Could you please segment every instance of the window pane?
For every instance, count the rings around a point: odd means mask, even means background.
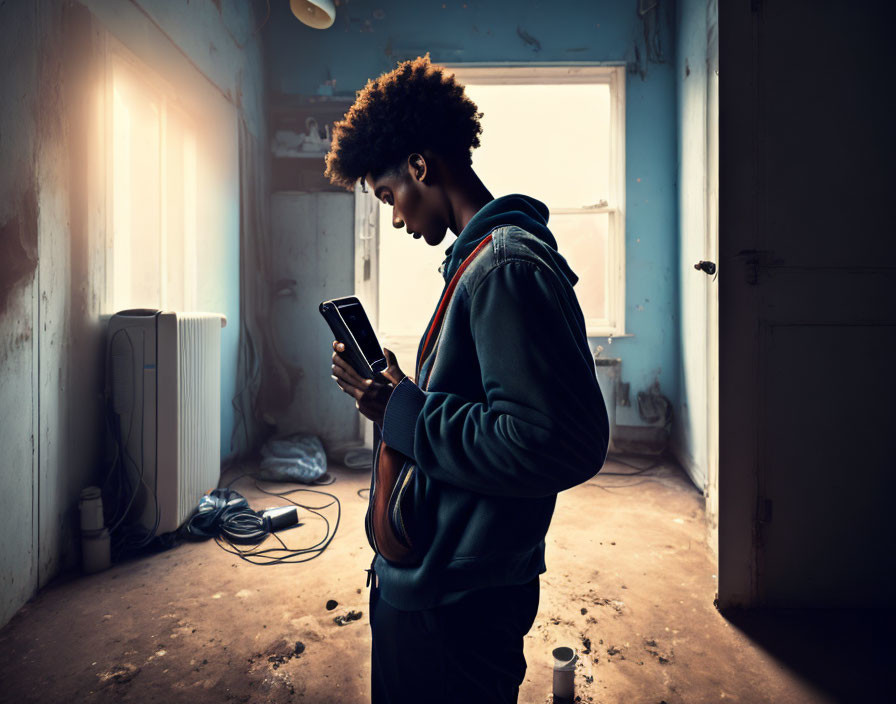
[[[607,275],[609,256],[608,244],[609,240],[609,226],[612,215],[607,213],[557,214],[551,213],[548,225],[558,242],[558,250],[565,258],[579,279],[575,286],[575,291],[585,319],[608,319],[608,305],[607,296],[608,286]]]
[[[196,176],[195,153],[195,138],[186,118],[180,111],[168,105],[165,117],[164,151],[165,155],[163,191],[165,197],[163,211],[164,228],[162,237],[164,282],[163,308],[174,310],[186,310],[192,307],[195,273],[188,264],[195,259]]]
[[[113,71],[112,207],[113,211],[113,307],[117,310],[135,307],[159,307],[161,303],[160,278],[160,104],[156,94],[121,65],[116,65]]]
[[[479,85],[467,82],[464,89],[483,113],[482,146],[472,151],[473,167],[495,197],[520,192],[545,202],[552,211],[548,225],[558,241],[558,249],[579,277],[575,290],[587,321],[616,324],[610,306],[624,300],[624,291],[610,291],[616,266],[609,256],[620,256],[611,246],[617,213],[586,211],[560,213],[556,211],[581,208],[606,200],[611,208],[616,208],[611,187],[616,184],[617,174],[611,172],[611,93],[609,84],[529,84]],[[413,350],[433,310],[444,281],[435,271],[444,255],[444,247],[428,248],[391,226],[391,207],[381,206],[380,235],[380,334],[386,338],[406,336],[405,346]],[[454,238],[449,234],[445,241],[446,248]]]
[[[197,293],[197,213],[198,185],[197,141],[195,131],[190,130],[185,136],[184,145],[184,204],[183,221],[184,243],[183,251],[184,255],[184,265],[183,269],[184,279],[184,310],[195,310]]]
[[[432,248],[421,239],[416,240],[406,232],[405,228],[395,229],[392,224],[392,206],[379,205],[379,263],[380,296],[378,329],[387,336],[410,336],[418,339],[423,335],[446,282],[438,270],[445,256],[444,252],[456,238],[449,231],[441,245]]]
[[[610,198],[610,90],[607,84],[495,85],[468,85],[464,89],[483,114],[482,146],[473,151],[473,166],[486,185],[496,197],[510,193],[522,193],[543,201],[551,208],[578,208]]]
[[[162,241],[164,268],[162,305],[165,309],[176,310],[184,310],[184,273],[183,269],[184,251],[184,198],[185,194],[184,173],[185,133],[182,122],[176,112],[167,110],[165,122],[164,168],[163,191],[164,196],[162,217],[163,225]]]

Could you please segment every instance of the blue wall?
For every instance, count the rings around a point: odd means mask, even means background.
[[[644,24],[638,14],[636,0],[555,3],[534,1],[400,2],[384,0],[353,0],[338,7],[335,25],[324,31],[310,29],[291,16],[286,3],[274,3],[265,36],[271,92],[290,94],[334,93],[352,95],[370,79],[394,68],[397,62],[429,51],[433,62],[604,62],[629,65],[626,87],[626,331],[634,336],[614,339],[592,338],[592,346],[604,345],[603,355],[621,357],[623,381],[631,382],[632,407],[617,409],[617,424],[640,425],[635,402],[636,393],[658,379],[663,393],[677,404],[679,355],[678,344],[676,137],[676,107],[672,23],[675,8],[668,2],[660,4],[656,33],[652,35],[653,57],[664,61],[648,61]]]

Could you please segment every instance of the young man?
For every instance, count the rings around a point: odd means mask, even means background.
[[[355,398],[359,412],[375,422],[376,457],[382,443],[405,459],[412,512],[425,540],[419,559],[409,565],[375,553],[370,603],[372,638],[372,702],[515,702],[526,670],[522,639],[533,623],[539,605],[539,575],[545,571],[545,538],[558,493],[594,477],[604,463],[608,444],[608,422],[579,305],[572,287],[578,278],[556,248],[556,241],[547,226],[548,210],[543,203],[519,193],[495,199],[471,168],[471,150],[479,146],[480,114],[453,77],[431,63],[427,54],[367,83],[343,121],[337,122],[325,172],[331,181],[351,189],[359,179],[392,210],[394,226],[437,247],[449,230],[457,235],[440,270],[447,284],[419,348],[416,379],[404,375],[392,351],[385,350],[389,366],[379,379],[366,382],[341,358],[342,341],[333,341],[333,375],[341,389]]]

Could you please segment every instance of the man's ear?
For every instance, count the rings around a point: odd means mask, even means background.
[[[428,166],[424,157],[424,156],[418,153],[414,153],[408,156],[408,163],[409,171],[414,178],[419,181],[424,181],[428,172]]]

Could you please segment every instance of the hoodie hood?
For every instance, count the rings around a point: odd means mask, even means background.
[[[555,270],[562,273],[574,286],[578,278],[565,259],[557,250],[557,241],[547,226],[549,215],[548,207],[541,201],[522,194],[509,194],[492,200],[482,207],[470,220],[455,240],[445,251],[446,257],[439,269],[447,283],[463,261],[492,230],[500,226],[515,225],[538,238],[548,247]]]

